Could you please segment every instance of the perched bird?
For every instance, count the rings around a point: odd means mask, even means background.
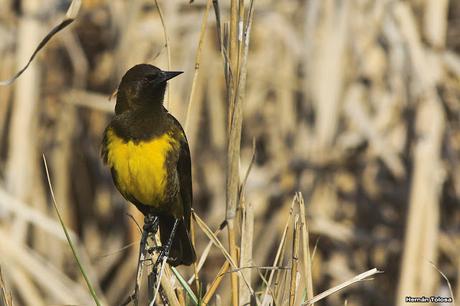
[[[105,130],[101,150],[101,155],[104,163],[110,167],[115,186],[125,199],[131,202],[143,213],[146,218],[159,217],[160,238],[163,246],[171,242],[168,261],[172,266],[183,265],[191,265],[197,258],[189,236],[192,199],[191,161],[189,148],[185,133],[179,122],[167,111],[163,105],[164,96],[168,80],[182,73],[174,71],[163,71],[154,66],[146,64],[139,64],[128,70],[119,84],[115,109],[115,115]]]

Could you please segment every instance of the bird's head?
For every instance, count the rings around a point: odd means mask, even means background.
[[[182,73],[181,71],[164,71],[152,65],[146,64],[139,64],[129,69],[122,78],[122,79],[118,88],[115,111],[117,115],[127,110],[133,110],[140,107],[144,107],[153,108],[162,106],[165,92],[168,80]]]

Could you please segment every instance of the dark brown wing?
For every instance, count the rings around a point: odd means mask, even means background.
[[[169,115],[174,125],[178,128],[180,143],[179,155],[177,165],[177,172],[179,177],[180,191],[180,199],[183,206],[184,212],[183,220],[180,221],[171,249],[172,258],[168,261],[172,266],[183,265],[189,265],[196,261],[196,254],[190,239],[190,224],[192,201],[192,183],[191,162],[189,146],[183,129],[178,121],[171,115]],[[167,241],[174,221],[174,219],[163,215],[160,219],[160,236],[163,244]]]
[[[179,156],[177,164],[177,170],[179,178],[180,190],[180,195],[182,203],[184,210],[184,217],[187,229],[188,230],[190,229],[190,225],[191,209],[193,200],[192,189],[192,183],[191,160],[190,151],[185,133],[182,127],[178,121],[171,115],[168,116],[172,119],[174,123],[179,129],[182,135],[180,135],[180,143]]]

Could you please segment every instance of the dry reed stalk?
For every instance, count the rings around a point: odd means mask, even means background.
[[[239,0],[230,0],[230,17],[229,46],[228,50],[231,74],[234,76],[231,81],[232,88],[235,90],[236,86],[238,66],[238,52],[239,48],[238,31],[239,21],[240,23],[239,16],[239,11],[238,6]]]
[[[236,66],[238,70],[236,71],[236,75],[239,75],[240,71],[240,61],[242,57],[243,49],[243,27],[245,24],[245,0],[239,0],[238,7],[238,25],[237,30],[238,42],[237,44],[238,50]],[[231,9],[232,11],[232,6]]]
[[[188,135],[189,129],[189,125],[190,121],[191,111],[195,103],[195,99],[196,84],[198,77],[201,61],[201,54],[207,27],[209,10],[213,0],[208,0],[206,6],[205,10],[203,14],[201,26],[200,31],[198,46],[196,52],[195,60],[194,73],[190,92],[190,96],[188,104],[187,109],[185,124],[184,129]]]
[[[162,25],[163,29],[163,33],[165,41],[165,46],[167,51],[168,69],[169,70],[171,70],[171,55],[169,39],[167,31],[166,25],[161,8],[158,1],[159,0],[155,0],[155,4],[158,10],[159,15]],[[167,88],[168,99],[167,99],[165,104],[166,108],[170,107],[171,100],[170,102],[171,96],[171,83]]]
[[[428,53],[423,48],[417,31],[415,19],[407,4],[399,3],[394,9],[395,17],[401,29],[402,34],[408,45],[408,51],[412,61],[411,66],[413,73],[417,76],[414,91],[413,98],[419,100],[416,116],[416,132],[419,136],[415,144],[413,177],[410,194],[409,212],[407,221],[405,241],[398,292],[396,299],[396,305],[405,305],[405,295],[429,295],[434,293],[436,279],[434,271],[429,266],[427,261],[437,262],[437,238],[439,227],[439,208],[440,194],[444,178],[442,168],[441,153],[445,119],[440,100],[435,88],[437,81],[436,67],[428,63]]]
[[[31,186],[35,183],[33,180],[33,172],[35,159],[37,155],[36,148],[36,137],[37,125],[36,106],[40,97],[40,74],[38,62],[32,62],[27,71],[15,84],[14,101],[9,132],[8,160],[7,160],[5,173],[7,190],[20,200],[24,201],[28,201],[31,195],[25,186]],[[29,58],[36,48],[40,41],[42,26],[40,21],[33,17],[41,7],[37,2],[28,0],[21,4],[24,14],[22,18],[20,18],[18,28],[17,65],[22,66]],[[26,224],[20,220],[14,221],[14,228],[13,232],[19,242],[24,241],[27,229]]]
[[[193,272],[193,277],[195,281],[195,286],[196,292],[200,292],[200,286],[199,269],[199,264],[195,261],[193,264],[193,268],[194,274]],[[190,233],[191,237],[192,245],[196,251],[196,242],[195,229],[195,225],[192,221],[190,224]],[[193,280],[191,279],[187,282],[190,284]],[[201,256],[200,259],[201,261]]]
[[[218,273],[217,276],[212,282],[202,301],[203,305],[207,305],[215,293],[222,281],[225,274],[228,270],[231,264],[227,261],[225,261]]]
[[[419,72],[415,73],[410,68],[409,46],[400,26],[394,22],[392,10],[401,0],[393,1],[390,7],[377,0],[351,2],[347,33],[353,33],[346,42],[343,70],[336,68],[347,87],[339,96],[340,104],[354,97],[347,94],[359,86],[362,95],[355,111],[362,113],[372,129],[356,125],[346,109],[338,108],[339,125],[329,150],[324,164],[319,165],[309,157],[317,116],[317,108],[311,105],[312,76],[309,72],[318,58],[314,53],[321,52],[315,45],[323,36],[328,12],[337,11],[343,6],[337,0],[310,0],[304,3],[296,1],[288,5],[283,2],[260,2],[259,26],[254,28],[254,45],[248,67],[250,75],[244,107],[244,125],[241,150],[241,163],[244,169],[250,157],[249,139],[255,136],[260,154],[247,185],[247,199],[254,203],[256,238],[261,232],[268,236],[280,236],[287,212],[283,199],[294,190],[316,189],[312,207],[307,207],[313,218],[309,223],[310,234],[327,236],[320,245],[314,267],[315,286],[322,287],[327,280],[327,271],[351,273],[347,263],[362,269],[367,261],[376,266],[389,266],[398,254],[402,231],[400,210],[406,197],[411,173],[399,180],[393,181],[394,171],[380,150],[376,150],[375,142],[403,162],[403,171],[414,169],[412,150],[419,134],[413,133],[412,112],[417,109],[412,93],[417,87]],[[162,44],[161,26],[154,4],[135,1],[140,4],[139,14],[133,18],[129,53],[114,60],[110,46],[95,53],[88,46],[95,40],[85,38],[85,32],[101,33],[93,28],[107,28],[106,19],[116,34],[113,43],[126,33],[122,17],[135,3],[123,6],[119,0],[109,2],[97,1],[95,10],[85,10],[85,18],[91,22],[75,26],[89,60],[98,67],[100,58],[109,59],[104,76],[90,66],[91,90],[100,92],[101,103],[94,107],[88,89],[86,97],[78,101],[90,107],[78,110],[78,118],[83,123],[72,135],[76,152],[85,151],[82,155],[90,169],[71,169],[74,177],[87,177],[98,185],[104,185],[116,208],[121,201],[107,186],[106,177],[101,178],[99,167],[95,167],[97,143],[101,133],[94,126],[107,119],[104,113],[91,111],[100,106],[112,107],[106,100],[111,84],[104,85],[113,68],[123,65],[128,54],[133,61],[140,58],[139,45]],[[205,182],[196,184],[197,211],[210,208],[202,216],[209,226],[221,221],[224,179],[221,156],[225,145],[226,119],[227,112],[223,111],[225,91],[219,67],[220,54],[212,49],[212,34],[203,45],[202,60],[195,98],[206,101],[200,122],[191,120],[189,124],[198,129],[201,141],[197,151],[196,174],[199,182],[204,176]],[[460,67],[456,48],[448,49],[457,43],[451,38],[444,46],[448,51],[439,50],[431,41],[425,29],[435,14],[425,11],[438,4],[416,1],[409,3],[416,19],[417,31],[423,31],[423,51],[426,65],[438,65],[442,78],[436,85],[448,126],[443,136],[443,161],[449,165],[448,178],[442,190],[443,228],[448,229],[455,215],[448,214],[455,193],[450,192],[456,171],[457,135],[457,83]],[[161,5],[167,17],[172,61],[181,66],[192,66],[195,55],[178,46],[196,45],[196,24],[201,22],[205,0],[189,8],[186,3],[170,5],[163,1]],[[78,211],[75,215],[87,246],[112,249],[127,243],[121,239],[131,240],[125,223],[109,234],[112,238],[95,244],[92,237],[105,235],[107,213],[100,217],[100,202],[85,201],[81,210],[96,212],[83,218]],[[110,304],[115,304],[118,296],[126,294],[126,279],[132,280],[131,266],[125,264],[131,259],[123,255],[98,264],[98,273],[107,286]],[[40,118],[54,121],[56,87],[46,80],[42,98],[46,103]],[[390,304],[396,282],[393,273],[383,280],[391,285],[379,287],[384,304]],[[262,263],[271,255],[273,244],[258,243],[256,239],[254,257]],[[201,279],[213,279],[209,248],[199,254],[207,262],[198,274]],[[348,304],[365,304],[365,298],[375,298],[375,291],[371,290],[363,296],[360,289],[351,292]],[[447,260],[442,256],[439,263],[454,282],[456,265],[449,259],[458,257],[454,251]],[[54,149],[54,124],[44,126],[46,147]],[[451,18],[457,15],[455,1],[450,1],[448,23],[451,34],[457,32]],[[42,60],[47,70],[63,60],[59,54],[52,53],[53,63],[43,56]],[[207,242],[201,231],[197,230],[197,249],[203,249]],[[276,299],[288,304],[281,285],[277,284]],[[189,96],[186,90],[171,92],[173,102],[179,94],[185,102]],[[61,88],[70,87],[71,72],[65,71]],[[230,290],[220,289],[224,305],[229,305]],[[120,17],[105,9],[117,5],[123,8]],[[276,271],[268,295],[276,278],[284,281],[287,273]],[[72,186],[72,194],[87,195],[87,190]],[[272,75],[279,70],[280,86],[275,87]],[[81,196],[72,196],[72,204],[82,205]],[[329,303],[344,304],[339,297],[330,297]],[[383,57],[383,64],[374,62],[374,52]],[[144,32],[146,42],[132,36],[132,34]],[[29,238],[33,247],[38,234],[35,230]],[[89,191],[99,199],[100,186]],[[221,1],[223,11],[229,9],[230,1]],[[49,295],[42,290],[38,298],[49,300]],[[96,222],[101,222],[100,235],[94,231]],[[296,84],[305,74],[305,82],[301,88]],[[11,280],[15,294],[20,282]],[[177,24],[170,20],[173,14],[180,17]],[[236,223],[237,245],[241,224]],[[369,224],[375,217],[386,222]],[[370,252],[363,256],[363,248],[370,245]],[[118,215],[121,209],[115,208],[108,213]],[[311,177],[321,177],[317,186]],[[57,93],[70,99],[65,90]],[[317,218],[319,209],[328,212]],[[448,252],[445,246],[440,246],[440,253]],[[275,47],[266,49],[265,42],[269,42]],[[341,181],[345,171],[347,184]],[[302,257],[302,275],[306,272]],[[306,19],[305,32],[300,26]],[[0,25],[0,36],[6,28]],[[82,159],[72,155],[74,162]],[[0,10],[0,20],[6,11]],[[48,233],[42,237],[54,239]],[[63,47],[54,45],[52,51]],[[303,288],[307,284],[299,283],[298,287]],[[368,212],[368,204],[375,208]],[[425,262],[424,269],[432,269]],[[241,20],[241,2],[238,15]],[[241,59],[241,42],[238,55]],[[174,105],[184,115],[184,110]]]
[[[286,302],[284,301],[289,301],[289,291],[287,290],[289,287],[289,271],[282,270],[277,276],[277,278],[275,282],[274,299],[274,304],[276,305],[280,305],[284,303]],[[285,255],[283,251],[283,256]],[[284,260],[284,258],[281,259]]]
[[[225,104],[222,93],[225,92],[223,83],[221,80],[221,71],[216,69],[209,69],[207,82],[209,90],[207,92],[206,98],[209,103],[206,103],[207,111],[213,115],[209,117],[210,125],[210,129],[213,146],[216,147],[219,152],[224,152],[226,144],[226,139],[227,133],[225,115],[226,117]],[[212,52],[209,53],[210,67],[218,67],[218,62],[222,59]]]
[[[292,248],[291,269],[290,283],[289,300],[289,306],[293,306],[295,305],[297,286],[298,262],[299,258],[300,230],[301,223],[299,220],[299,215],[297,214],[294,221]]]
[[[177,296],[172,286],[171,277],[171,273],[168,271],[166,271],[170,268],[166,269],[163,277],[159,276],[160,277],[161,287],[163,288],[167,298],[168,302],[173,306],[180,306],[180,304]],[[164,265],[165,265],[166,259],[166,257],[163,264]]]
[[[53,151],[52,157],[53,165],[53,174],[56,184],[55,183],[56,199],[61,205],[61,211],[64,222],[71,228],[76,228],[74,216],[74,212],[71,206],[71,172],[72,148],[73,134],[76,126],[77,114],[76,107],[68,104],[62,104],[61,115],[57,120],[57,132],[55,136],[57,145]],[[59,36],[69,56],[74,72],[72,83],[74,88],[85,88],[88,69],[89,65],[81,45],[77,37],[73,31],[69,31],[65,35]],[[55,265],[59,262],[64,263],[64,254],[53,241],[54,245],[50,247]]]
[[[69,105],[63,105],[63,110],[62,115],[58,120],[58,133],[56,136],[59,144],[55,149],[52,155],[53,170],[53,176],[56,182],[56,198],[62,206],[62,216],[69,228],[75,228],[73,210],[70,204],[70,187],[71,183],[70,164],[72,149],[71,146],[72,136],[75,126],[75,110],[73,106]],[[51,251],[51,255],[55,264],[64,265],[64,258],[65,254],[58,246],[59,241],[50,241],[51,245],[48,251]]]
[[[7,306],[12,306],[13,304],[12,296],[10,291],[9,291],[3,278],[3,274],[1,268],[0,269],[0,305]]]
[[[254,225],[254,213],[253,208],[251,203],[246,203],[242,209],[241,239],[240,252],[240,268],[247,267],[251,267],[253,264],[253,253]],[[247,305],[251,305],[251,293],[246,285],[240,282],[239,287],[239,306]],[[242,270],[243,275],[249,282],[251,279],[251,268]]]
[[[309,231],[306,216],[305,202],[301,193],[297,194],[298,199],[299,209],[301,221],[302,239],[303,271],[304,276],[305,280],[304,281],[306,285],[306,295],[307,299],[312,298],[314,293],[313,289],[312,272],[312,260],[313,256],[310,255],[309,240]]]
[[[123,30],[120,33],[120,37],[117,42],[117,46],[113,49],[113,60],[115,63],[119,63],[115,68],[115,73],[118,78],[121,78],[128,68],[129,63],[127,61],[131,52],[133,51],[132,46],[136,23],[142,8],[142,1],[138,0],[132,0],[132,1],[124,3],[113,1],[110,2],[111,12],[118,24],[123,26]],[[116,87],[111,89],[112,96],[116,96]]]
[[[235,262],[238,261],[237,256],[236,236],[237,224],[236,217],[238,202],[238,189],[240,184],[239,171],[240,148],[241,144],[242,110],[242,105],[236,103],[241,101],[235,99],[236,95],[238,60],[238,39],[237,35],[238,27],[238,0],[231,0],[230,13],[230,31],[228,43],[229,47],[229,61],[227,75],[227,96],[229,100],[228,117],[229,131],[228,136],[227,159],[226,214],[228,234],[228,239],[230,255]],[[238,306],[238,279],[236,273],[231,273],[231,298],[233,306]]]
[[[234,274],[238,274],[249,289],[251,293],[251,295],[254,295],[254,291],[250,285],[248,281],[244,276],[238,269],[237,265],[231,256],[229,252],[228,252],[220,241],[214,234],[207,225],[197,214],[193,212],[192,215],[194,219],[202,230],[206,235],[222,253],[231,266],[235,271],[237,273],[231,273]]]
[[[307,306],[317,302],[336,292],[341,290],[357,282],[362,281],[374,275],[380,273],[384,273],[374,268],[358,275],[347,281],[339,285],[329,289],[317,295],[313,298],[304,303],[300,304],[302,305],[306,305]]]
[[[449,0],[439,0],[435,1],[429,1],[425,3],[424,15],[423,18],[423,28],[424,36],[432,47],[439,50],[444,48],[446,43],[446,39],[448,18],[447,17],[449,4]]]
[[[176,294],[178,298],[178,303],[179,301],[180,306],[186,306],[185,295],[184,289],[180,286],[176,288]]]
[[[228,168],[227,191],[227,204],[226,217],[228,233],[229,247],[230,253],[233,260],[237,261],[236,234],[236,224],[235,218],[236,216],[237,198],[239,182],[239,173],[238,169],[239,165],[239,151],[241,136],[241,132],[234,131],[238,128],[231,126],[230,132],[228,150]],[[238,282],[237,275],[233,274],[231,275],[232,297],[232,306],[238,306]],[[241,117],[234,123],[236,124],[241,123],[242,119]]]
[[[314,100],[314,105],[316,113],[314,147],[318,154],[313,154],[312,158],[320,158],[326,155],[332,144],[337,130],[340,106],[340,97],[344,83],[343,66],[346,58],[345,49],[347,40],[349,11],[350,1],[343,2],[341,6],[336,6],[332,5],[332,1],[322,1],[321,3],[324,16],[324,20],[322,25],[319,29],[320,34],[316,49],[319,54],[314,54],[316,59],[309,68],[309,73],[312,77],[312,96]],[[334,71],[337,73],[330,73]]]
[[[286,242],[287,233],[288,233],[289,226],[291,222],[293,211],[293,209],[295,201],[293,200],[291,203],[289,214],[284,227],[275,257],[272,267],[277,267],[281,261],[280,259]],[[274,296],[273,292],[270,297],[269,295],[269,291],[271,291],[271,285],[276,271],[275,269],[270,272],[270,273],[267,285],[265,291],[263,295],[263,299],[261,305],[262,306],[269,305],[267,304],[271,301],[269,300],[274,300]]]
[[[208,256],[212,246],[214,244],[212,240],[210,240],[207,245],[202,252],[197,264],[195,262],[196,266],[196,274],[198,274],[201,270]],[[223,230],[226,224],[225,222],[221,224],[221,226],[212,234],[217,237],[219,233]],[[188,281],[188,283],[190,283],[199,275],[193,275]]]

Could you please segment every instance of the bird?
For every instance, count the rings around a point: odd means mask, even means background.
[[[115,114],[104,131],[101,148],[101,156],[103,161],[110,169],[114,184],[123,197],[137,207],[144,214],[144,231],[150,226],[153,220],[158,220],[161,245],[169,248],[166,253],[168,263],[173,266],[190,265],[196,261],[196,254],[189,235],[192,203],[192,179],[190,150],[184,130],[178,120],[164,107],[163,102],[168,80],[178,76],[183,71],[164,71],[157,67],[149,64],[138,64],[129,69],[122,78],[118,87],[115,108]]]

